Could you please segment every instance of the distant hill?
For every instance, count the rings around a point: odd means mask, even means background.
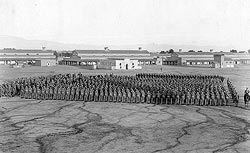
[[[41,40],[28,40],[23,38],[11,36],[0,36],[0,49],[6,48],[27,49],[40,49],[44,46],[48,49],[56,50],[61,51],[65,50],[84,49],[102,49],[106,46],[104,45],[93,45],[81,44],[63,43]],[[151,52],[159,52],[163,50],[164,51],[171,49],[171,48],[177,51],[181,48],[183,52],[184,51],[192,50],[199,51],[197,50],[209,51],[210,49],[214,49],[214,51],[222,51],[220,50],[228,51],[234,47],[230,46],[223,47],[215,46],[205,46],[185,45],[175,45],[161,44],[157,44],[151,43],[153,44],[142,44],[122,45],[109,45],[107,46],[111,49],[138,49],[138,47],[141,47]]]

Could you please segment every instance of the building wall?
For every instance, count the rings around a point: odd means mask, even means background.
[[[121,55],[117,56],[104,56],[95,55],[91,56],[80,56],[81,59],[101,59],[116,58],[122,58],[137,59],[153,59],[153,57],[147,56],[119,56]]]
[[[97,68],[100,69],[110,69],[110,70],[115,68],[115,65],[117,63],[113,60],[102,60],[98,63]]]
[[[224,67],[225,68],[233,68],[234,66],[234,61],[224,61],[224,65],[223,63]]]
[[[163,65],[163,59],[164,58],[160,57],[158,59],[157,57],[156,64],[157,65]]]
[[[119,57],[117,56],[124,57],[131,57],[135,56],[139,57],[144,56],[148,57],[151,55],[149,54],[91,54],[87,53],[89,54],[84,54],[78,53],[78,56],[83,57],[89,57],[87,56],[92,57],[96,57],[94,56],[99,57],[104,57],[102,56],[107,57]]]
[[[9,53],[7,51],[5,52],[0,52],[1,57],[2,56],[6,55],[17,56],[26,56],[24,55],[37,56],[41,55],[44,56],[49,56],[55,54],[53,52],[51,53],[46,53],[48,52],[42,53],[44,52],[34,53],[30,53],[26,52],[28,53],[23,52]]]
[[[40,60],[36,60],[34,65],[37,66],[55,66],[56,64],[56,60],[54,59],[38,59]]]
[[[200,60],[194,61],[193,60],[191,61],[187,60],[186,63],[187,66],[197,66],[208,67],[212,67],[213,61],[212,63],[212,59],[211,61],[203,60],[205,61]]]
[[[138,60],[135,60],[125,59],[123,60],[115,60],[116,64],[115,65],[115,69],[125,69],[123,70],[130,69],[140,69],[143,67],[139,66]]]
[[[220,68],[223,68],[225,63],[224,60],[225,56],[224,58],[224,55],[214,55],[214,61],[218,62],[220,64]]]

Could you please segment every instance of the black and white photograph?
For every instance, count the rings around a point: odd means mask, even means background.
[[[250,0],[245,0],[0,0],[0,153],[250,153]]]

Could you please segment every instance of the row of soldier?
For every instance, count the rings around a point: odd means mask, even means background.
[[[80,73],[76,74],[64,74],[26,78],[19,78],[15,80],[4,83],[0,87],[1,96],[18,96],[29,99],[41,99],[45,100],[49,99],[60,100],[90,101],[109,102],[147,103],[160,104],[210,105],[227,105],[229,97],[223,83],[224,78],[220,76],[183,75],[165,74],[138,74],[134,76],[101,75],[87,76]]]

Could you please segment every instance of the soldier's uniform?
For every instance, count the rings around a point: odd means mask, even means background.
[[[83,87],[80,91],[80,101],[83,101],[84,99],[85,92],[85,88]]]
[[[65,100],[69,101],[70,99],[70,90],[71,90],[69,86],[68,86],[66,90]]]
[[[77,86],[75,92],[75,99],[74,100],[76,101],[80,100],[80,90],[79,86]]]

